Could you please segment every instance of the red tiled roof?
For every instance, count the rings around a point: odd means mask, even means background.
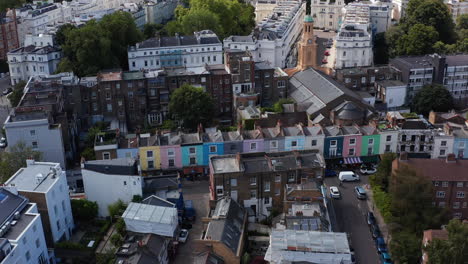
[[[433,181],[468,181],[468,160],[456,160],[456,162],[451,163],[447,163],[445,159],[425,159],[411,158],[405,161],[398,160],[400,166],[404,164],[415,169],[424,176],[428,178]]]

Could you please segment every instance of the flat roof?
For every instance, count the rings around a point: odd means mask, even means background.
[[[135,203],[130,203],[121,218],[125,218],[134,220],[150,222],[162,224],[166,224],[173,225],[173,218],[177,218],[177,208],[172,208],[160,206],[156,206],[147,204]]]
[[[28,204],[22,212],[20,218],[15,221],[17,221],[15,225],[10,227],[6,234],[3,237],[10,240],[17,240],[18,238],[25,230],[33,220],[37,217],[39,217],[39,215],[30,214],[26,213],[30,208],[32,204]]]
[[[26,198],[22,197],[23,196],[16,195],[7,190],[3,188],[0,188],[0,225],[1,227],[4,223],[4,222],[8,221],[15,212],[19,210],[28,202]]]
[[[305,251],[319,253],[331,253],[338,254],[340,253],[349,254],[350,252],[348,241],[346,233],[324,232],[300,230],[285,230],[273,229],[271,234],[270,247],[274,250],[289,250],[294,247],[298,251]]]
[[[28,164],[27,167],[19,169],[5,184],[10,186],[14,186],[20,191],[40,192],[44,193],[48,191],[50,187],[54,185],[58,180],[60,176],[61,170],[59,163],[45,162],[33,162],[32,164]]]

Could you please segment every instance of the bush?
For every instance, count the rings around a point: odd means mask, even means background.
[[[273,105],[273,108],[276,113],[282,113],[284,111],[283,106],[283,104],[291,104],[295,102],[292,99],[288,98],[283,98],[279,100]]]
[[[126,230],[126,225],[123,219],[121,218],[119,219],[118,219],[115,225],[115,227],[117,231],[122,237],[125,236]]]
[[[85,222],[89,222],[91,221],[97,216],[98,212],[98,206],[96,202],[94,202],[82,199],[83,200],[71,200],[71,204],[72,210],[74,216],[77,220]]]
[[[121,235],[117,233],[115,234],[113,234],[110,239],[111,243],[116,247],[120,247],[122,245],[123,241],[123,239]]]
[[[383,191],[382,190],[380,186],[373,185],[372,188],[375,203],[386,223],[390,223],[392,219],[392,215],[390,210],[391,206],[391,198],[389,194]]]
[[[106,234],[109,229],[111,225],[111,222],[109,221],[105,221],[102,226],[101,226],[99,230],[99,234],[104,235]]]

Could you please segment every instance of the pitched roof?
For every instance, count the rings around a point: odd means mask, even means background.
[[[415,158],[411,158],[405,161],[397,160],[399,165],[406,165],[414,169],[422,175],[432,181],[461,181],[468,182],[468,160],[461,160],[459,159],[454,162],[448,162],[444,159],[435,159]]]

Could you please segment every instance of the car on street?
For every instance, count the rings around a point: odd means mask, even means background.
[[[387,248],[384,240],[383,237],[378,237],[376,240],[376,244],[377,250],[379,254],[386,252],[387,252]]]
[[[370,231],[372,235],[373,239],[376,239],[381,236],[381,232],[377,224],[374,224],[370,226]]]
[[[339,179],[341,182],[350,181],[358,181],[360,180],[359,176],[352,171],[341,171],[339,174]]]
[[[5,137],[1,137],[3,138],[0,138],[0,148],[4,148],[7,147],[7,142]]]
[[[335,199],[339,199],[341,198],[341,194],[338,188],[339,187],[334,186],[332,186],[328,189],[330,189],[330,197]]]
[[[366,191],[365,191],[363,187],[359,186],[356,186],[355,188],[355,192],[358,199],[363,199],[364,201],[367,197]]]
[[[326,169],[325,172],[325,177],[333,177],[337,176],[337,174],[334,170],[328,169]]]
[[[182,243],[185,243],[187,240],[189,233],[190,232],[186,229],[181,229],[179,233],[179,236],[178,241]]]
[[[374,215],[372,211],[371,213],[370,211],[366,213],[366,220],[368,225],[371,225],[376,224],[376,220]]]
[[[374,165],[369,165],[363,164],[362,166],[361,164],[360,170],[361,174],[374,174],[377,170]]]
[[[392,264],[392,261],[390,256],[388,252],[383,252],[380,256],[382,264]]]
[[[323,32],[330,32],[330,30],[328,29],[324,29]]]
[[[2,93],[3,95],[7,95],[13,91],[11,87],[9,87],[5,89]]]

